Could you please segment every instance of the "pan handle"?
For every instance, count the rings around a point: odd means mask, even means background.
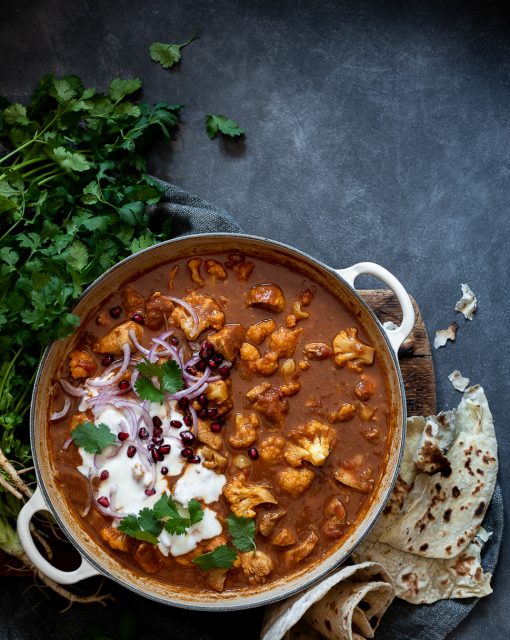
[[[87,560],[82,557],[82,561],[79,567],[72,571],[65,571],[58,569],[48,562],[41,554],[34,543],[30,530],[30,523],[33,516],[36,512],[44,510],[50,511],[39,488],[38,487],[30,500],[24,505],[18,516],[17,523],[17,532],[24,550],[27,555],[36,568],[52,580],[60,584],[73,584],[84,579],[100,574]]]
[[[402,321],[399,327],[395,329],[389,329],[382,327],[396,355],[398,355],[398,351],[399,347],[413,329],[415,321],[415,315],[412,303],[410,297],[405,289],[398,279],[385,268],[375,263],[369,262],[362,262],[345,269],[335,269],[336,273],[342,277],[353,289],[354,287],[354,282],[359,275],[366,274],[375,276],[384,282],[396,295],[402,309]]]

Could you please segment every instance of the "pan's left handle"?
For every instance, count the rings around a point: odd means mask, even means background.
[[[396,355],[398,355],[398,349],[402,343],[412,331],[415,321],[415,314],[411,299],[405,288],[393,274],[383,267],[375,263],[369,262],[361,262],[345,269],[336,269],[335,271],[355,290],[354,283],[357,277],[363,274],[372,275],[383,281],[395,294],[399,302],[402,309],[402,323],[395,329],[391,329],[383,328]]]
[[[60,584],[72,584],[101,573],[86,560],[82,556],[82,561],[79,567],[72,571],[64,571],[55,567],[42,556],[35,544],[30,531],[30,526],[31,520],[34,514],[39,511],[50,511],[39,488],[37,488],[35,492],[19,513],[17,523],[17,532],[24,550],[27,555],[36,568],[52,580]]]

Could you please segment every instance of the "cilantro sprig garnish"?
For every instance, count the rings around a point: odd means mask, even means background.
[[[227,569],[232,567],[237,557],[236,551],[227,545],[221,545],[210,552],[197,556],[191,561],[203,570],[210,570],[218,568],[223,568]]]
[[[196,32],[190,39],[183,43],[179,44],[168,44],[160,42],[155,42],[150,45],[150,56],[153,61],[159,64],[166,69],[170,69],[181,60],[182,55],[181,53],[181,49],[187,46],[197,38],[198,34]]]
[[[194,499],[190,500],[187,507],[188,516],[183,515],[184,508],[179,508],[178,504],[169,496],[163,494],[154,505],[153,509],[147,508],[142,509],[138,515],[129,515],[121,520],[119,524],[119,530],[133,538],[155,544],[159,543],[158,538],[164,527],[170,534],[184,535],[189,528],[203,520],[204,512],[199,500]]]
[[[218,133],[231,137],[237,137],[245,134],[246,130],[240,127],[237,122],[220,114],[217,115],[208,113],[205,120],[207,132],[210,139],[214,139]]]
[[[165,393],[171,394],[175,393],[183,388],[184,384],[182,377],[182,372],[178,364],[173,360],[169,360],[160,365],[151,363],[146,359],[137,365],[139,375],[135,383],[135,391],[141,399],[153,402],[161,403],[165,397]],[[159,383],[159,388],[155,386],[152,380],[155,377]]]
[[[101,453],[107,447],[116,443],[116,437],[105,424],[101,423],[97,426],[91,422],[85,422],[78,425],[72,430],[71,435],[73,441],[78,447],[82,448],[87,452],[92,454]]]

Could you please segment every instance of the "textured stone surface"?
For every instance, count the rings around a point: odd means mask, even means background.
[[[153,172],[230,210],[248,232],[293,244],[336,268],[362,260],[375,260],[394,272],[418,300],[430,334],[456,320],[460,324],[456,342],[434,352],[439,408],[453,407],[461,399],[446,378],[454,368],[485,387],[496,421],[508,515],[510,490],[509,389],[507,367],[509,344],[509,177],[510,49],[508,13],[493,3],[373,2],[359,1],[330,2],[195,0],[136,2],[3,0],[0,6],[0,93],[22,102],[42,73],[78,73],[86,82],[103,89],[114,75],[143,77],[146,99],[183,102],[185,122],[171,151],[162,146],[153,160]],[[495,594],[484,600],[451,638],[509,637],[510,551],[505,547],[494,581]],[[216,616],[169,610],[169,637],[221,638],[233,624],[246,638],[257,637],[259,611]],[[147,49],[152,41],[183,41],[200,25],[203,29],[201,39],[183,51],[183,63],[172,72],[150,62]],[[236,118],[249,132],[245,142],[208,141],[202,122],[207,110]],[[463,281],[479,296],[479,311],[471,323],[453,311]],[[131,595],[124,596],[130,607],[138,606]]]

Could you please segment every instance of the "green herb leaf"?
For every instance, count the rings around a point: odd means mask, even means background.
[[[119,102],[126,96],[138,91],[142,87],[142,82],[138,79],[134,79],[124,80],[116,77],[110,84],[108,92],[110,98],[115,102]]]
[[[146,378],[142,376],[138,376],[134,386],[136,392],[141,399],[150,401],[151,402],[161,403],[164,398],[164,394],[158,389],[154,386],[150,379]]]
[[[22,125],[20,126],[28,125],[30,121],[27,116],[27,112],[26,107],[18,103],[8,106],[4,111],[4,115],[6,123],[12,125]]]
[[[110,430],[107,425],[102,423],[97,426],[91,422],[85,422],[78,425],[71,433],[73,441],[77,446],[82,448],[89,453],[101,453],[106,447],[116,443],[116,437]]]
[[[133,515],[128,515],[120,521],[118,528],[122,533],[139,540],[148,542],[152,544],[158,544],[158,537],[161,530],[161,527],[156,528],[152,526],[152,521],[149,522],[146,517],[142,517]],[[146,531],[143,525],[147,523],[151,529]],[[147,511],[151,511],[148,508]],[[144,509],[141,513],[146,510]]]
[[[171,534],[183,535],[193,525],[201,521],[203,518],[204,513],[201,505],[197,500],[193,499],[189,502],[187,509],[190,516],[183,515],[179,510],[178,504],[169,496],[163,495],[154,506],[154,515],[159,520],[165,520],[164,526],[167,531]]]
[[[254,550],[256,547],[254,540],[256,531],[255,522],[253,518],[240,517],[235,516],[233,513],[229,513],[227,517],[227,526],[234,546],[239,550],[244,552]]]
[[[162,373],[160,377],[161,383],[161,389],[166,392],[172,394],[180,390],[185,386],[182,377],[182,372],[177,363],[173,360],[165,361],[160,368]]]
[[[137,365],[137,369],[139,373],[148,378],[152,377],[156,377],[161,378],[161,370],[160,366],[154,363],[150,363],[146,358],[143,359],[145,360]]]
[[[181,60],[181,49],[191,43],[196,38],[196,34],[187,41],[181,44],[167,44],[160,42],[154,42],[150,47],[150,56],[153,61],[161,64],[164,68],[169,69]]]
[[[226,545],[223,545],[218,547],[211,552],[196,557],[191,561],[198,565],[203,570],[210,570],[218,568],[231,568],[237,558],[237,554],[235,550]]]
[[[230,119],[223,115],[216,115],[208,113],[205,122],[208,135],[210,139],[214,139],[219,132],[225,135],[232,137],[243,135],[247,132],[243,129],[234,120]]]
[[[53,158],[62,168],[68,171],[73,171],[82,172],[91,168],[91,165],[81,153],[68,151],[63,147],[56,147],[53,151]]]
[[[154,511],[148,508],[143,508],[139,513],[138,517],[138,521],[142,529],[151,533],[155,536],[158,536],[161,531],[161,527],[158,523]]]
[[[154,402],[162,402],[164,396],[164,392],[172,394],[182,389],[184,385],[181,369],[175,361],[171,360],[167,361],[160,366],[156,364],[150,363],[146,360],[136,366],[140,374],[135,383],[135,389],[140,398]],[[155,377],[160,381],[160,389],[156,388],[151,379]]]

